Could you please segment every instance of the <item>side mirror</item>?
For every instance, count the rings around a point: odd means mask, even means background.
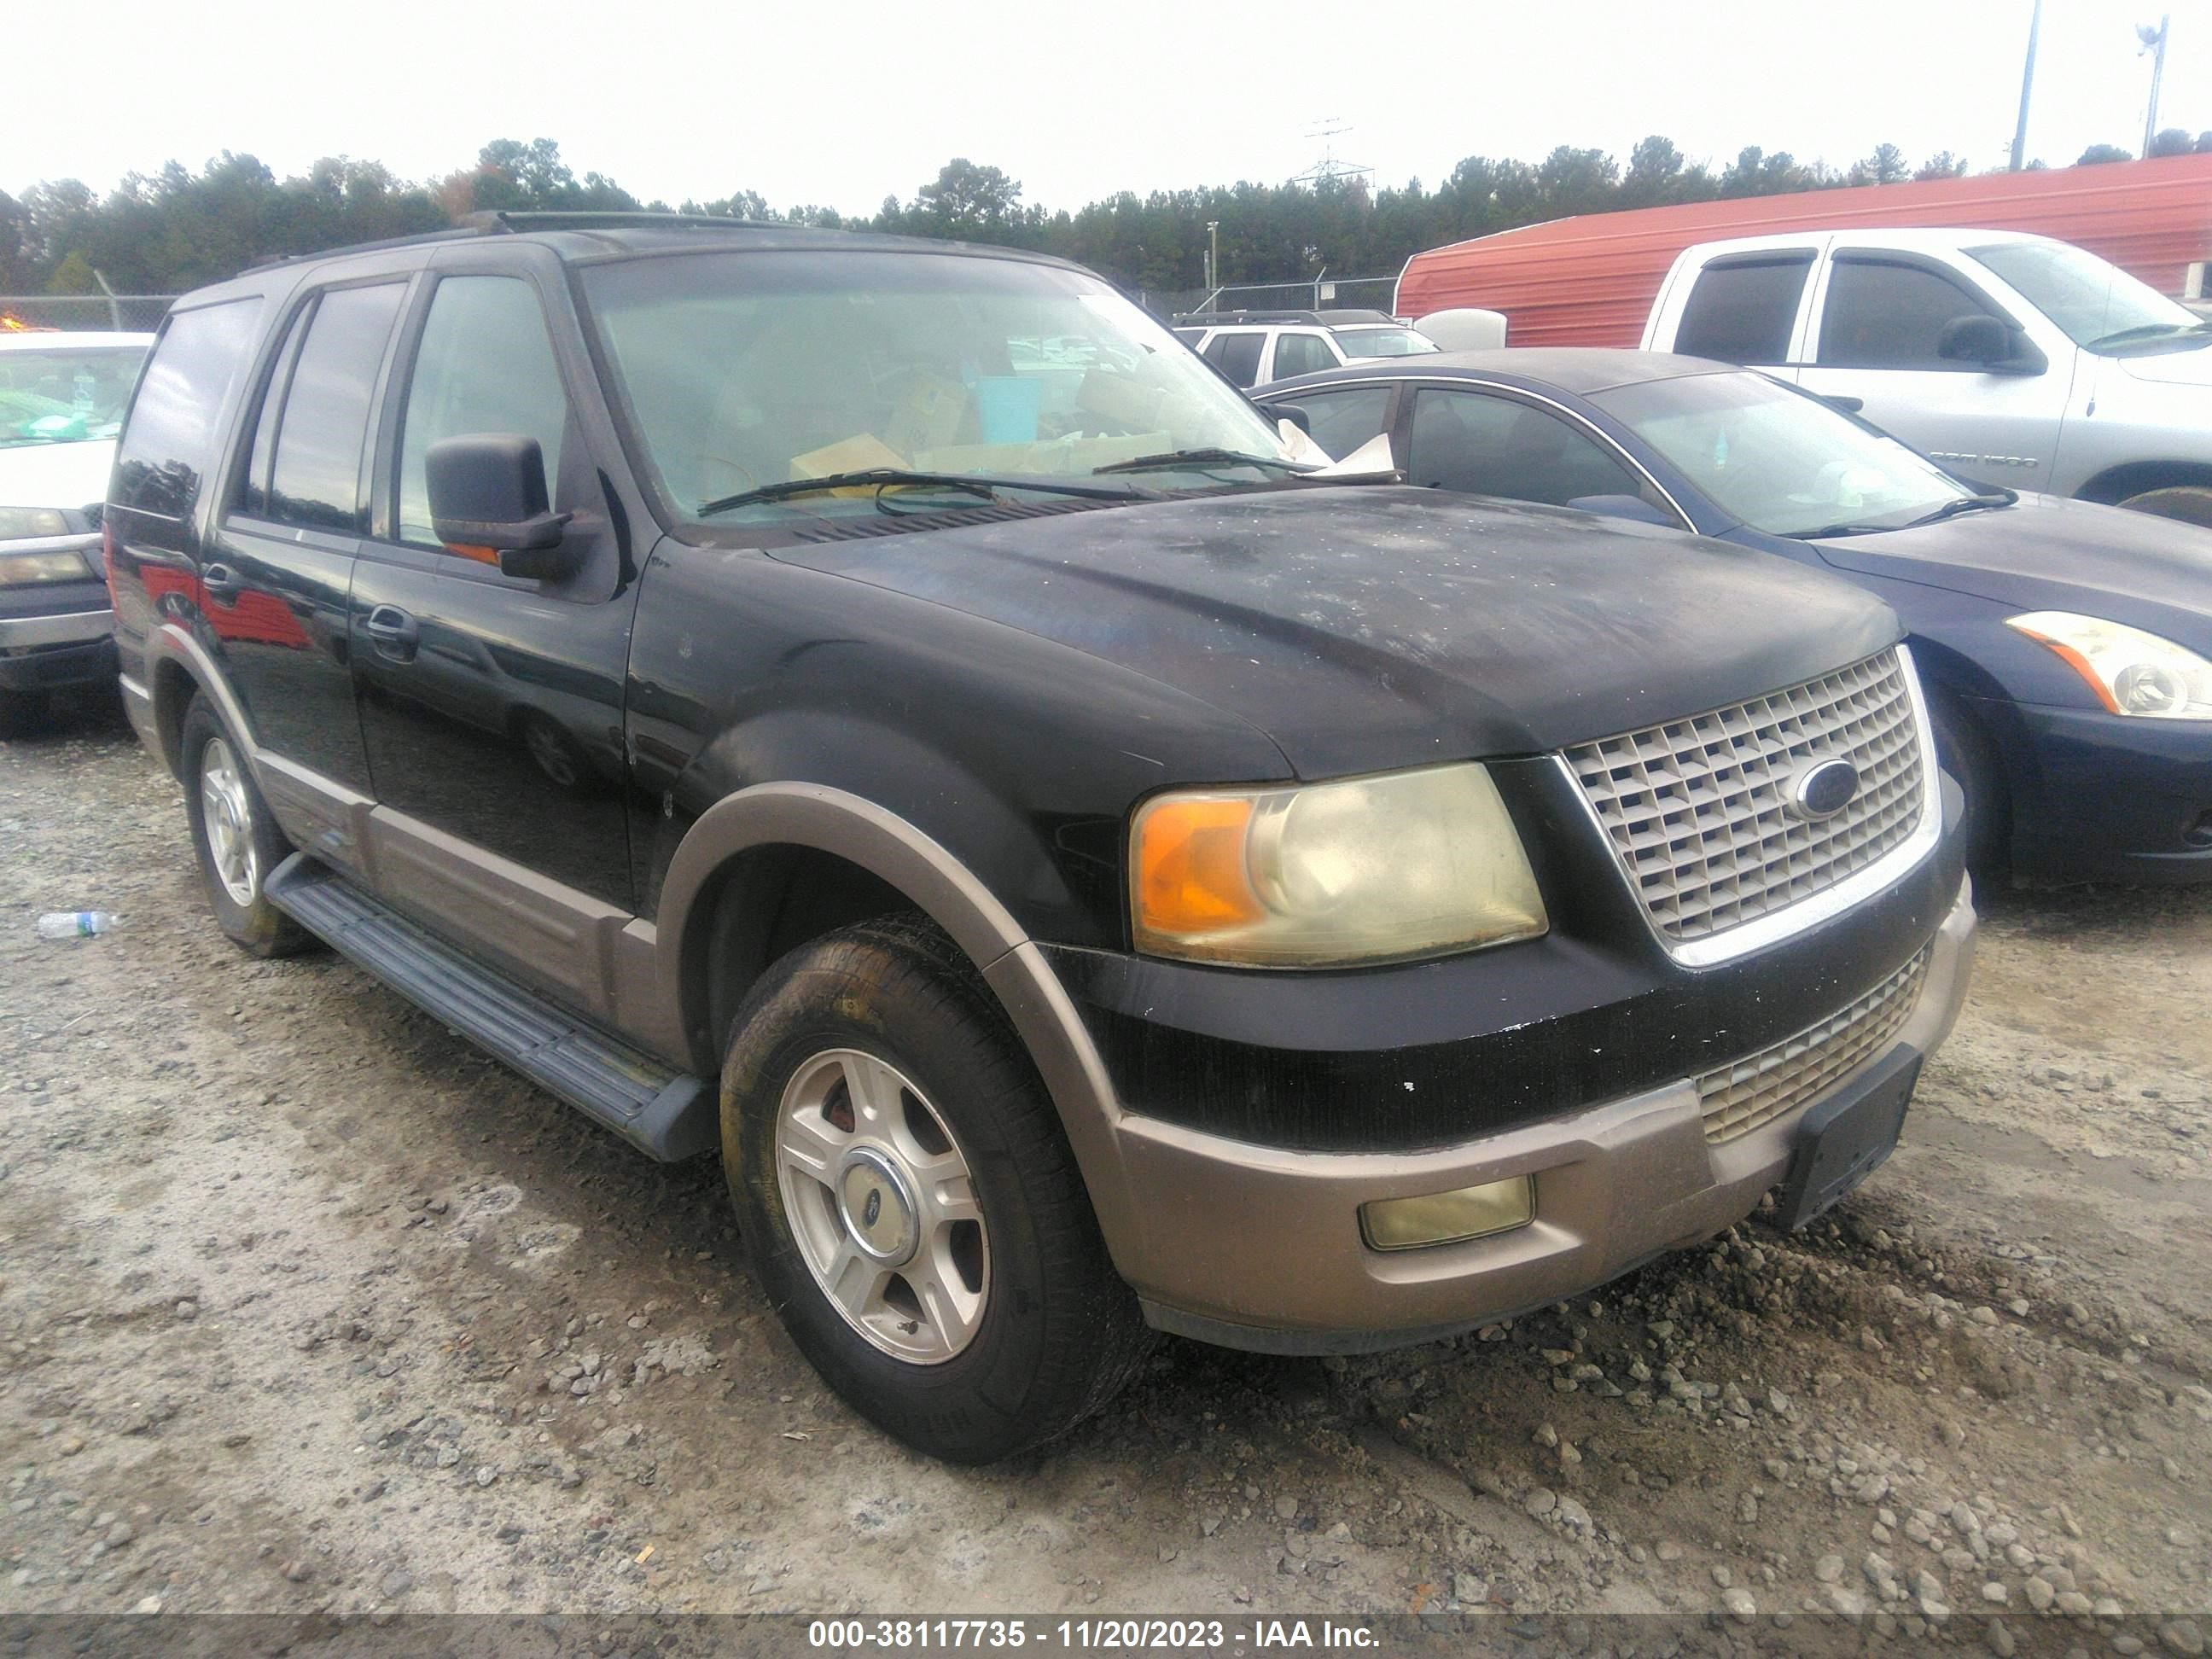
[[[1294,404],[1282,403],[1273,403],[1265,406],[1264,412],[1280,420],[1287,421],[1310,436],[1311,429],[1309,412],[1303,407]]]
[[[566,574],[571,557],[562,545],[563,532],[572,515],[550,512],[542,447],[535,439],[511,434],[476,434],[441,441],[431,446],[426,455],[426,480],[434,534],[455,555],[499,566],[503,574],[520,579],[542,580]]]
[[[1991,316],[1978,314],[1955,318],[1943,326],[1937,337],[1937,356],[1942,360],[1971,364],[1992,373],[2037,375],[2049,366],[2042,353],[2027,340],[2022,331]]]
[[[1571,509],[1675,529],[1682,527],[1670,514],[1637,495],[1626,494],[1604,494],[1572,498],[1565,504]]]
[[[1846,414],[1856,414],[1863,410],[1864,400],[1861,397],[1847,394],[1814,394],[1820,401]]]

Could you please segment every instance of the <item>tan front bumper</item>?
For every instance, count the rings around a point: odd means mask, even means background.
[[[1158,1327],[1228,1346],[1283,1352],[1355,1352],[1434,1338],[1563,1297],[1603,1283],[1658,1253],[1711,1237],[1747,1214],[1786,1172],[1800,1111],[1717,1147],[1705,1142],[1695,1085],[1686,1080],[1451,1148],[1414,1154],[1334,1155],[1270,1150],[1133,1115],[1117,1123],[1120,1159],[1147,1210],[1144,1261],[1120,1263]],[[1513,1233],[1462,1244],[1382,1254],[1363,1243],[1357,1212],[1367,1200],[1441,1192],[1524,1174],[1535,1177],[1537,1219]],[[1929,1054],[1949,1033],[1966,990],[1975,923],[1970,890],[1966,884],[1938,933],[1918,1003],[1890,1048],[1834,1086],[1838,1091],[1901,1046]]]

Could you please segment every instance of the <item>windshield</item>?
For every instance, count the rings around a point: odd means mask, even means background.
[[[2078,344],[2093,349],[2105,349],[2108,343],[2156,348],[2162,343],[2202,343],[2201,320],[2182,306],[2087,251],[2066,244],[2009,241],[1970,249],[1968,253],[2016,289]]]
[[[1331,331],[1347,356],[1375,358],[1407,356],[1439,352],[1440,348],[1430,338],[1411,329],[1392,326],[1389,327],[1336,328]]]
[[[0,447],[112,439],[118,431],[144,349],[143,346],[88,345],[74,340],[67,345],[13,347],[0,351]]]
[[[1875,434],[1812,398],[1761,375],[1738,372],[1650,381],[1593,394],[1592,401],[1624,422],[1726,511],[1754,528],[1785,537],[1840,524],[1895,528],[1974,493],[1893,439]]]
[[[1268,422],[1152,319],[1098,279],[1051,265],[961,254],[767,251],[635,259],[588,269],[583,279],[591,309],[657,483],[680,514],[793,480],[884,468],[978,477],[1012,495],[1025,478],[1130,487],[1214,489],[1280,478],[1281,441]],[[885,511],[881,489],[858,486],[847,493],[748,501],[716,508],[717,522],[768,522]],[[1267,457],[1269,467],[1158,467],[1163,477],[1098,478],[1098,469],[1188,450]],[[974,504],[976,497],[919,483],[899,489]]]

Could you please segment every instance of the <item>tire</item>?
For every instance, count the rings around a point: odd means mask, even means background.
[[[180,748],[189,822],[200,872],[216,920],[226,935],[247,954],[268,959],[295,953],[312,946],[314,938],[270,903],[262,889],[268,876],[293,849],[278,829],[235,744],[204,699],[196,698],[188,707],[182,727]]]
[[[49,708],[45,694],[36,691],[0,690],[0,738],[15,739],[32,735],[46,720]]]
[[[2212,528],[2212,489],[2202,486],[2175,486],[2148,490],[2122,500],[2117,504],[2122,507]]]
[[[1958,781],[1966,798],[1959,831],[1966,864],[1979,885],[2002,887],[2009,874],[2010,810],[2008,793],[1993,742],[1978,722],[1964,714],[1951,697],[1931,689],[1928,699],[1940,767]]]
[[[1062,1436],[1106,1402],[1134,1374],[1151,1343],[1131,1292],[1114,1271],[1054,1106],[991,994],[949,938],[921,918],[894,917],[845,928],[796,949],[763,975],[736,1017],[721,1076],[725,1168],[750,1266],[797,1346],[834,1390],[870,1421],[914,1448],[953,1462],[980,1463],[1012,1456]]]

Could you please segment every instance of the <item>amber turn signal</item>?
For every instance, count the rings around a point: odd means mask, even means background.
[[[1139,814],[1134,828],[1133,848],[1137,872],[1137,916],[1139,930],[1165,935],[1200,933],[1255,920],[1262,909],[1245,865],[1246,833],[1255,808],[1250,798],[1213,796],[1163,797]]]

